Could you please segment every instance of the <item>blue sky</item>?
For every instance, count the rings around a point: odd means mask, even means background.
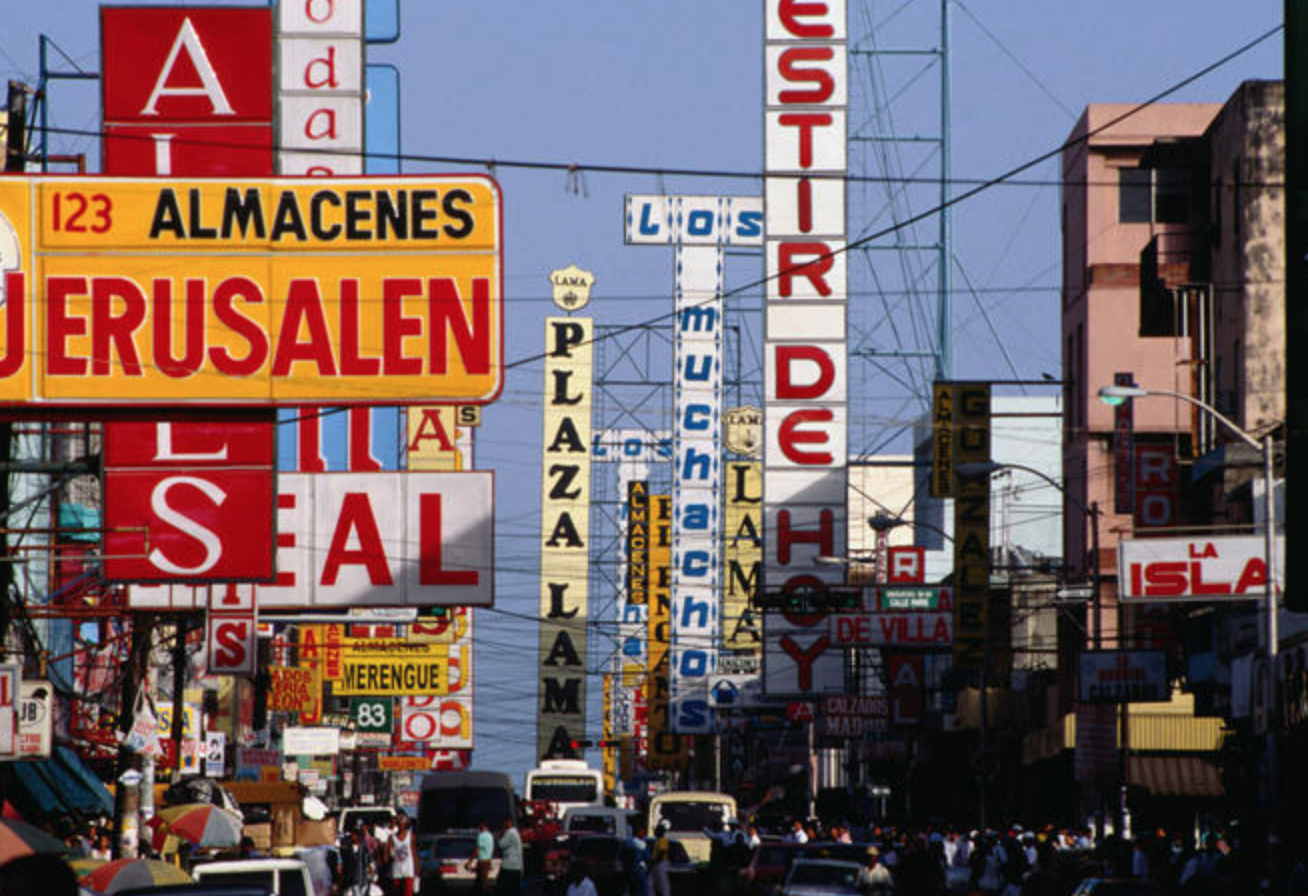
[[[474,3],[401,0],[401,40],[370,51],[370,61],[391,63],[400,70],[403,152],[412,156],[611,165],[758,174],[762,159],[762,0],[664,0],[643,4],[597,0],[484,0]],[[986,179],[1058,146],[1087,102],[1142,102],[1280,23],[1280,0],[1098,0],[1089,4],[1029,0],[970,0],[952,5],[953,175],[960,180]],[[573,262],[597,274],[591,311],[602,324],[638,321],[668,312],[671,262],[667,252],[622,246],[623,193],[759,193],[758,179],[587,173],[578,179],[561,172],[496,167],[504,196],[508,358],[517,360],[539,352],[543,317],[550,313],[548,272]],[[498,608],[509,613],[479,613],[477,675],[478,766],[519,773],[533,764],[536,631],[528,618],[536,615],[541,367],[529,362],[511,370],[502,399],[487,411],[477,447],[478,466],[497,473]],[[1013,375],[990,330],[998,334],[1019,376],[1058,375],[1058,198],[1056,161],[1048,161],[1022,175],[1040,185],[997,187],[956,207],[953,252],[977,295],[960,292],[955,305],[955,374],[1002,379]],[[92,0],[9,0],[0,37],[0,75],[36,83],[38,34],[45,33],[87,70],[98,69],[98,13]],[[876,37],[881,47],[928,44],[940,19],[937,0],[851,1],[851,34]],[[864,401],[854,411],[851,451],[866,451],[913,414],[913,404],[867,369],[857,379]],[[1282,76],[1282,40],[1279,35],[1170,98],[1179,101],[1223,102],[1241,80]],[[98,89],[91,83],[60,83],[51,94],[53,124],[88,131],[98,126]],[[908,85],[887,111],[899,135],[936,133],[930,75]],[[863,323],[878,348],[894,348],[877,308],[868,299]],[[733,260],[728,286],[755,280],[762,264],[751,258]],[[405,172],[487,170],[414,158],[404,164]],[[54,137],[52,152],[93,152],[91,137]]]

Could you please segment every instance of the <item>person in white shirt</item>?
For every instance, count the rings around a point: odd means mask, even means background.
[[[786,838],[789,842],[793,842],[803,844],[808,842],[808,837],[800,820],[795,820],[792,825],[792,830],[788,833]]]
[[[522,844],[521,837],[515,825],[512,817],[506,817],[498,844],[501,854],[501,866],[496,883],[498,892],[507,896],[516,896],[521,890],[523,865]]]
[[[756,826],[751,824],[748,829],[748,844],[752,851],[762,845],[761,837]]]
[[[566,896],[598,896],[598,892],[594,883],[586,873],[584,867],[578,862],[574,862],[567,875],[568,883],[566,890]]]

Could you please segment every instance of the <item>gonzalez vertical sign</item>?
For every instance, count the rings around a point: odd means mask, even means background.
[[[101,9],[103,115],[104,119],[103,170],[116,175],[183,176],[265,176],[273,173],[272,11],[266,8],[172,7],[105,7]]]
[[[987,383],[957,382],[948,384],[953,393],[954,447],[954,561],[955,573],[954,642],[954,665],[960,667],[979,668],[985,665],[987,658],[989,574],[989,535],[990,517],[989,494],[989,469],[967,469],[966,473],[959,470],[966,465],[984,465],[990,461],[990,389]]]
[[[537,751],[540,758],[566,758],[576,755],[570,742],[585,738],[586,699],[587,617],[589,550],[590,470],[593,321],[589,318],[546,318],[545,398],[542,491],[540,669]]]
[[[650,560],[650,586],[648,612],[648,676],[646,690],[648,725],[647,766],[652,769],[680,769],[687,759],[685,740],[673,731],[670,721],[669,651],[671,634],[671,589],[672,501],[670,495],[653,495],[650,499],[651,527]]]
[[[765,591],[818,594],[843,580],[843,569],[818,566],[817,556],[844,554],[847,446],[846,307],[847,296],[845,178],[846,170],[847,62],[845,1],[765,0],[765,213],[767,293],[765,308],[765,549]],[[788,615],[768,613],[765,620],[765,687],[769,695],[813,693],[843,688],[843,660],[830,646],[824,614]]]

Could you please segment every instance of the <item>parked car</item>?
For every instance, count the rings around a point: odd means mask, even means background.
[[[779,891],[792,862],[803,853],[803,845],[787,841],[764,841],[753,853],[750,861],[741,872],[742,882],[746,891],[754,896],[772,896]]]
[[[374,825],[382,824],[394,829],[396,813],[393,808],[384,806],[363,806],[361,807],[347,807],[341,811],[338,827],[338,832],[342,835],[348,834],[351,830],[363,823]]]
[[[605,834],[623,838],[632,836],[632,811],[613,807],[588,806],[586,807],[571,807],[565,810],[563,818],[562,829],[565,834]]]
[[[784,896],[852,896],[857,893],[856,885],[861,863],[840,860],[799,858],[792,863],[781,891]]]
[[[253,859],[222,861],[196,865],[191,872],[197,883],[202,884],[239,885],[248,884],[265,887],[277,896],[315,896],[308,868],[302,860],[287,858],[258,858]]]
[[[476,881],[475,864],[470,865],[475,855],[477,833],[473,831],[458,831],[425,836],[418,840],[421,883],[420,892],[472,889]],[[491,862],[489,880],[493,886],[497,878],[501,864],[499,856],[494,856]]]
[[[272,896],[272,891],[268,886],[249,884],[193,884],[166,885],[118,890],[115,896]]]
[[[1163,890],[1155,883],[1128,878],[1095,878],[1084,878],[1073,893],[1073,896],[1162,896]]]

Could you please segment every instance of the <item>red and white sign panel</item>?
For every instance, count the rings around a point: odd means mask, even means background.
[[[0,666],[0,756],[15,756],[18,749],[18,718],[17,713],[20,694],[21,670],[19,666]]]
[[[363,0],[283,0],[278,5],[278,169],[281,173],[312,176],[363,174],[364,104]]]
[[[831,635],[835,644],[842,647],[931,647],[949,648],[953,642],[953,611],[936,612],[906,611],[901,612],[851,613],[834,614],[830,617]]]
[[[1142,444],[1134,443],[1132,450],[1135,469],[1134,520],[1136,528],[1156,528],[1174,526],[1178,520],[1179,486],[1179,468],[1175,448],[1168,444]]]
[[[1267,583],[1264,539],[1260,536],[1230,536],[1209,538],[1152,538],[1120,541],[1118,547],[1119,575],[1118,585],[1119,599],[1123,602],[1185,601],[1198,602],[1266,598]],[[1276,585],[1278,592],[1284,588],[1285,537],[1278,535],[1276,547]]]
[[[274,424],[262,420],[234,419],[180,427],[168,422],[125,422],[106,426],[104,489],[105,506],[104,571],[106,579],[137,582],[270,580],[274,571],[273,541],[275,473]]]
[[[924,701],[925,661],[922,653],[910,654],[893,654],[888,657],[889,678],[888,685],[891,707],[891,721],[894,726],[912,727],[920,724]]]
[[[471,700],[444,696],[413,696],[402,698],[398,733],[399,740],[442,749],[471,749],[473,744]]]
[[[888,566],[886,582],[890,584],[921,584],[925,582],[925,548],[921,547],[900,545],[888,547]]]
[[[177,176],[200,175],[256,176],[272,174],[273,112],[272,12],[269,8],[173,7],[105,7],[101,8],[103,111],[105,124],[104,167],[108,174]]]
[[[206,668],[208,673],[214,675],[254,675],[257,655],[257,624],[253,615],[239,615],[225,616],[211,612],[206,621]]]
[[[844,188],[848,86],[845,1],[768,0],[765,4],[764,99],[766,304],[765,311],[764,589],[769,593],[802,590],[815,594],[844,582],[844,570],[819,564],[816,557],[843,555],[846,526],[847,400],[846,304],[847,300],[846,215]],[[815,694],[843,690],[843,657],[832,649],[828,627],[821,615],[798,619],[767,613],[764,625],[764,683],[767,696]]]
[[[278,478],[277,571],[275,584],[256,587],[259,611],[306,607],[493,606],[493,475],[489,472],[429,473],[362,473],[283,474]],[[132,587],[128,604],[134,609],[182,609],[203,606],[203,593],[181,585],[168,588]]]

